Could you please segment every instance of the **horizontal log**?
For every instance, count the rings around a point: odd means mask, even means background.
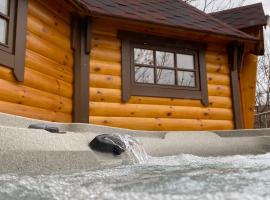
[[[31,0],[30,2],[29,0],[28,7],[29,13],[35,17],[41,20],[45,23],[52,27],[56,30],[62,34],[66,35],[69,38],[71,34],[70,25],[60,18],[61,17],[56,16],[49,10],[43,6],[37,1],[35,0]]]
[[[208,85],[208,95],[211,96],[215,96],[230,97],[231,95],[231,90],[229,86],[219,85]]]
[[[63,81],[57,79],[41,73],[36,71],[29,68],[25,68],[25,76],[24,85],[33,88],[43,91],[44,91],[61,96],[69,98],[73,97],[72,96],[72,85]],[[16,79],[14,78],[12,70],[6,68],[0,67],[0,79],[4,79],[4,80],[16,82]]]
[[[102,48],[98,48],[94,47],[93,49],[92,47],[91,54],[91,59],[95,59],[103,61],[109,61],[116,62],[120,63],[121,59],[121,52],[120,50],[106,49]]]
[[[66,51],[70,51],[71,49],[71,45],[70,38],[69,38],[65,35],[60,33],[40,20],[30,14],[29,13],[27,22],[28,24],[28,30],[41,38],[54,44],[61,48],[65,49]]]
[[[215,96],[209,96],[209,105],[208,105],[209,107],[224,108],[232,108],[232,101],[231,97],[227,97]]]
[[[71,24],[71,16],[70,16],[72,11],[74,11],[74,6],[72,9],[72,5],[66,2],[66,0],[56,0],[58,1],[52,0],[45,0],[47,1],[42,0],[38,0],[40,4],[50,11],[53,15],[58,17],[60,18],[68,24]]]
[[[120,89],[121,87],[121,78],[118,76],[105,75],[95,74],[90,74],[90,86],[93,87],[99,88],[103,88]],[[220,96],[229,97],[231,93],[230,90],[230,86],[220,85],[208,85],[208,92],[209,96]]]
[[[45,120],[49,121],[62,122],[67,122],[67,123],[72,121],[72,118],[70,114],[63,113],[59,112],[51,111],[45,109],[37,108],[29,106],[18,104],[7,102],[0,101],[0,112],[16,115],[27,117],[35,119]]]
[[[228,63],[228,59],[227,54],[222,54],[220,53],[207,51],[206,54],[206,63],[219,64],[226,64]]]
[[[121,64],[116,62],[101,61],[97,60],[91,59],[90,64],[90,73],[100,74],[109,75],[120,76],[121,74]]]
[[[128,103],[140,104],[161,105],[182,106],[204,107],[201,102],[200,100],[181,99],[169,98],[163,98],[147,97],[133,96],[129,99]],[[95,88],[93,88],[92,86],[90,89],[90,99],[91,101],[100,102],[108,102],[121,103],[121,91],[118,89]],[[214,96],[210,96],[209,99],[209,107],[222,108],[232,108],[232,103],[231,98],[227,97]]]
[[[14,76],[13,71],[12,69],[7,68],[3,66],[0,66],[0,79],[9,80],[7,81],[17,82],[17,81]]]
[[[204,119],[225,120],[233,120],[233,114],[231,109],[215,108],[198,107],[194,107],[162,105],[128,104],[114,103],[94,102],[90,102],[90,113],[89,111],[90,116],[97,116],[120,117],[134,117],[157,118],[167,118],[190,119]]]
[[[49,58],[62,65],[65,65],[71,67],[73,66],[73,55],[72,51],[65,51],[61,48],[52,43],[49,42],[41,38],[30,32],[27,32],[27,41],[26,45],[27,49],[29,49],[44,56]]]
[[[118,31],[115,27],[107,26],[105,26],[101,23],[95,19],[93,22],[92,26],[92,30],[93,34],[98,35],[102,35],[106,36],[117,37]]]
[[[46,75],[27,68],[25,70],[25,85],[44,91],[50,92],[51,93],[69,98],[72,98],[72,84],[70,84],[52,77]]]
[[[222,53],[226,54],[227,52],[227,45],[225,44],[217,44],[211,43],[213,44],[208,44],[207,51],[214,52],[212,51]]]
[[[120,50],[121,46],[121,44],[120,40],[113,36],[114,37],[110,36],[107,36],[94,34],[92,37],[91,43],[92,47],[100,48],[111,49]]]
[[[119,89],[114,89],[100,88],[90,87],[89,89],[90,97],[90,101],[105,102],[121,102],[121,90]]]
[[[26,50],[26,54],[25,63],[26,67],[30,68],[34,70],[50,76],[60,80],[62,80],[68,83],[72,83],[73,79],[73,73],[72,68],[71,68],[68,66],[61,65],[52,60],[38,54],[28,49]]]
[[[169,98],[161,98],[147,97],[133,96],[129,99],[128,103],[141,104],[161,105],[183,106],[201,107],[205,107],[201,102],[200,100],[181,99]],[[232,103],[230,98],[226,97],[213,96],[209,96],[209,103],[208,107],[221,108],[230,108],[232,107]],[[101,94],[98,95],[101,96]]]
[[[230,79],[229,75],[214,73],[207,73],[208,84],[221,85],[231,86],[230,85]]]
[[[233,122],[228,120],[205,120],[183,119],[179,119],[157,118],[146,118],[124,117],[100,117],[92,116],[89,117],[90,123],[95,124],[109,126],[138,130],[161,131],[183,131],[216,130],[224,130],[233,129]]]
[[[226,64],[216,64],[208,63],[206,64],[207,70],[207,72],[210,73],[227,74],[231,73],[230,72],[229,66]]]
[[[118,76],[106,75],[94,74],[90,74],[90,85],[91,87],[104,88],[120,89],[121,87],[121,78]]]
[[[0,79],[0,101],[5,101],[13,103],[26,105],[28,106],[41,108],[53,111],[61,112],[66,113],[71,113],[72,109],[72,103],[71,99],[66,98],[56,95],[35,89],[25,86],[23,84],[12,82],[7,81]]]

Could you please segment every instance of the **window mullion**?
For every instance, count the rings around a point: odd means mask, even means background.
[[[178,68],[175,70],[179,71],[192,72],[197,73],[197,70],[195,68],[194,70],[190,69]]]

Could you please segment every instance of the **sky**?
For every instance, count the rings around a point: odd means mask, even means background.
[[[244,5],[248,5],[261,2],[263,4],[264,10],[266,15],[270,15],[270,0],[245,0]],[[270,28],[268,25],[267,28],[265,30],[265,45],[268,47],[270,47]],[[227,4],[226,0],[218,0],[214,7],[214,12],[216,8],[217,9],[228,9],[228,7],[226,8],[221,8],[225,5],[227,5],[226,2]],[[202,8],[204,4],[203,5],[204,0],[199,0],[201,1],[195,1],[193,5],[194,6],[200,8]],[[234,7],[237,6],[238,2],[240,2],[240,0],[232,0],[230,5]],[[211,8],[210,6],[208,11],[207,9],[207,12],[211,12]],[[217,6],[220,6],[220,8],[215,7]]]
[[[232,1],[224,0],[217,0],[212,11],[212,7],[210,7],[205,11],[207,12],[216,11],[221,9],[227,9],[231,6],[236,7],[237,7],[238,3],[242,1],[238,0],[230,0]],[[244,4],[242,5],[247,5],[262,2],[263,4],[265,13],[269,15],[270,15],[270,0],[245,0]],[[201,0],[197,1],[193,1],[195,2],[191,4],[196,7],[201,8],[203,7],[204,3],[205,0]],[[226,6],[228,2],[232,2],[228,5],[231,5],[228,7],[226,7]]]
[[[250,4],[261,2],[263,3],[265,13],[268,15],[270,15],[270,0],[247,0],[245,4],[247,5]],[[269,47],[270,47],[270,38],[269,40],[270,34],[270,27],[268,26],[265,32],[265,45]]]
[[[255,3],[262,2],[264,7],[264,10],[266,14],[270,15],[270,0],[247,0],[245,4],[247,5]]]

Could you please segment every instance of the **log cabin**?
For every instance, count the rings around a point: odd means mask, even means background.
[[[37,119],[59,122],[87,123],[140,130],[172,131],[177,130],[217,130],[253,128],[253,122],[256,76],[257,56],[264,54],[263,29],[267,22],[262,5],[258,4],[207,14],[179,0],[34,0],[0,0],[0,112]]]

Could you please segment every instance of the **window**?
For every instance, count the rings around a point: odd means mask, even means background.
[[[15,12],[13,11],[15,10],[14,3],[16,2],[9,0],[1,0],[0,3],[0,39],[1,49],[6,51],[9,52],[11,51],[12,44],[13,40],[14,26],[14,16]]]
[[[177,98],[192,99],[200,99],[204,105],[208,105],[207,83],[205,61],[205,51],[206,47],[204,44],[166,38],[122,31],[118,33],[122,41],[122,100],[127,102],[131,95],[144,96]]]
[[[26,31],[27,9],[27,0],[0,0],[0,65],[8,67],[13,69],[14,74],[18,81],[23,81],[24,67],[25,51]]]
[[[197,63],[197,59],[196,52],[174,52],[155,50],[150,48],[146,49],[147,47],[142,48],[138,47],[133,47],[133,54],[134,78],[135,83],[144,83],[160,85],[167,85],[179,87],[183,87],[197,88],[198,84]]]

